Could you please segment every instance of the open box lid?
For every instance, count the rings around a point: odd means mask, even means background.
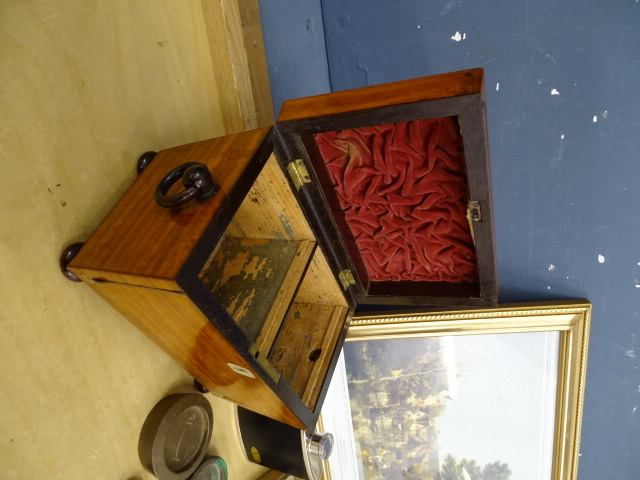
[[[436,305],[495,305],[497,301],[497,283],[487,133],[482,69],[474,69],[287,101],[283,105],[276,127],[281,149],[279,159],[294,178],[300,202],[317,218],[321,219],[323,240],[340,264],[340,281],[354,293],[357,304]]]

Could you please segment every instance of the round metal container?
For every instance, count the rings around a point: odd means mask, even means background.
[[[197,468],[189,480],[227,480],[228,475],[226,462],[221,457],[213,456],[205,459]]]
[[[333,436],[329,433],[324,434],[318,433],[310,434],[256,413],[241,407],[237,407],[237,415],[239,435],[248,459],[253,462],[306,480],[319,480],[323,470],[323,461],[330,456],[333,445]]]
[[[160,480],[185,480],[197,469],[205,455],[211,439],[213,423],[213,417],[211,405],[203,395],[195,394],[178,394],[170,395],[161,400],[152,410],[145,421],[140,435],[138,451],[140,459],[143,466]]]

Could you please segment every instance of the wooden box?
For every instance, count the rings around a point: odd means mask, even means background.
[[[493,305],[497,297],[486,131],[481,70],[471,70],[285,102],[277,126],[227,136],[160,151],[66,267],[96,291],[209,390],[251,410],[301,429],[313,430],[353,312],[359,303],[430,305]],[[155,197],[183,196],[177,181],[189,162],[200,162],[217,183],[210,197],[167,208],[159,205]],[[183,189],[192,191],[202,186],[192,179]],[[364,199],[364,207],[352,199]]]

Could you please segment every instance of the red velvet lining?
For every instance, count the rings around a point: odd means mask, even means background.
[[[474,282],[478,280],[475,250],[466,214],[467,204],[469,199],[461,134],[453,117],[439,118],[321,133],[314,136],[336,190],[347,224],[353,233],[371,281],[425,281]]]

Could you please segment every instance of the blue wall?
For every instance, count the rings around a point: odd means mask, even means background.
[[[575,298],[587,298],[594,303],[579,476],[580,480],[640,479],[640,377],[637,342],[640,342],[640,3],[636,0],[475,1],[467,0],[326,0],[306,1],[264,0],[261,4],[274,101],[277,110],[284,99],[475,67],[485,68],[501,302]]]
[[[277,115],[284,100],[331,92],[324,33],[322,10],[320,0],[303,0],[297,1],[277,0],[273,1],[268,0],[260,2],[264,38],[275,114]]]

